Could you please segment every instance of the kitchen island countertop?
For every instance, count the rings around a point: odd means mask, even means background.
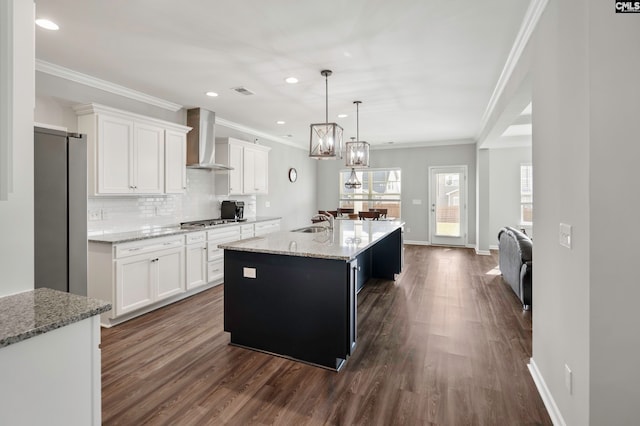
[[[372,246],[378,241],[404,225],[403,221],[381,221],[341,220],[334,223],[334,229],[315,233],[307,233],[291,231],[280,231],[263,236],[219,245],[219,247],[228,250],[306,257],[342,260],[349,261],[365,250]]]

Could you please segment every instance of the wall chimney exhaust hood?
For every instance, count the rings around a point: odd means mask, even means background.
[[[190,168],[219,170],[233,170],[233,168],[220,164],[215,164],[215,113],[201,108],[195,108],[187,110],[187,125],[193,129],[187,134],[187,161],[186,166]]]

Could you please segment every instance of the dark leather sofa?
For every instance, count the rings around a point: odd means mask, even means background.
[[[512,227],[505,227],[500,230],[498,235],[499,245],[499,267],[502,273],[504,279],[511,287],[521,301],[525,310],[528,310],[532,304],[532,240],[524,233]]]

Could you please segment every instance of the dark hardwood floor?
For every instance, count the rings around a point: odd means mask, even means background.
[[[406,246],[404,271],[396,281],[371,280],[358,296],[358,348],[339,373],[229,345],[229,336],[223,330],[223,285],[102,332],[102,391],[104,424],[140,425],[269,424],[282,425],[325,424],[348,425],[504,425],[547,424],[551,422],[527,368],[531,352],[531,312],[523,312],[517,298],[496,271],[497,256],[476,256],[472,250],[437,247]]]

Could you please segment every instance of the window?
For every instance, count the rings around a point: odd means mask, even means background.
[[[340,172],[339,188],[340,198],[339,207],[344,208],[353,208],[356,213],[360,211],[367,211],[370,209],[387,209],[387,216],[397,218],[401,217],[401,171],[398,167],[394,169],[372,169],[356,170],[357,177],[362,184],[362,187],[358,189],[348,189],[343,186],[348,179],[352,170],[344,170]]]
[[[522,224],[532,224],[533,199],[532,184],[533,184],[532,177],[532,164],[521,164],[520,169],[520,184],[521,214],[520,220]]]

